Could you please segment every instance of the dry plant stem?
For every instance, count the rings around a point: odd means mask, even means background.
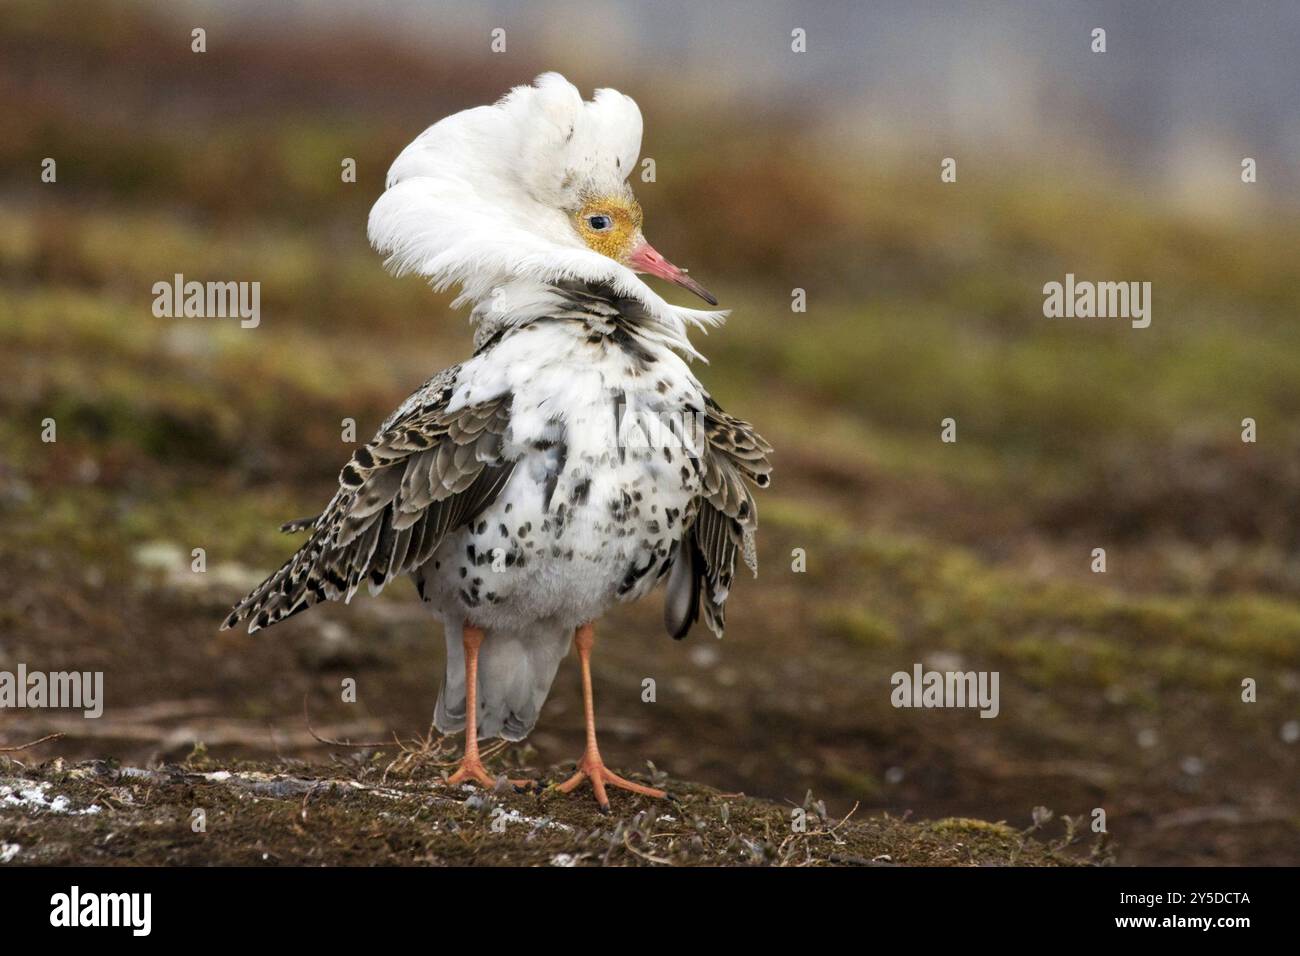
[[[386,746],[385,742],[381,741],[373,742],[356,742],[332,739],[322,736],[316,732],[311,723],[308,708],[308,696],[304,692],[303,699],[303,710],[304,720],[309,734],[319,742],[331,746],[372,749]]]
[[[61,732],[48,735],[21,745],[13,746],[0,747],[0,753],[19,752],[36,746],[43,743],[63,738],[65,734]]]

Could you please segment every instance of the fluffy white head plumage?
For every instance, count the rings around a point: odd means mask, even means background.
[[[697,356],[686,337],[687,328],[718,324],[727,313],[684,308],[668,304],[627,266],[590,248],[574,227],[573,217],[587,195],[631,194],[626,181],[639,156],[642,132],[641,112],[631,98],[611,89],[599,90],[585,103],[577,89],[558,73],[546,73],[531,86],[518,86],[495,104],[458,112],[432,125],[403,150],[389,170],[386,189],[370,211],[368,237],[394,274],[424,274],[436,289],[461,286],[455,305],[474,303],[476,317],[508,310],[513,314],[493,316],[498,321],[527,321],[527,302],[547,307],[546,286],[569,278],[600,282],[641,303],[673,347]]]

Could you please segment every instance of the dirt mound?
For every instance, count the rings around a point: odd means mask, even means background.
[[[0,858],[11,864],[171,865],[620,865],[1072,865],[1088,853],[1071,835],[1049,844],[1006,825],[958,818],[918,823],[891,817],[833,819],[811,795],[802,807],[785,806],[680,781],[655,779],[674,796],[666,803],[613,791],[611,814],[602,814],[587,796],[564,797],[549,789],[521,794],[502,784],[496,792],[446,785],[440,774],[421,773],[394,780],[378,760],[330,767],[282,764],[243,764],[230,769],[170,765],[151,770],[91,761],[68,766],[58,759],[33,768],[8,759],[0,763]],[[1091,856],[1098,861],[1106,852],[1098,845]],[[547,777],[563,779],[558,768]]]

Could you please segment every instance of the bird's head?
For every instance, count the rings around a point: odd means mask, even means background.
[[[638,273],[667,279],[715,305],[717,300],[686,273],[659,254],[643,237],[643,214],[627,181],[640,152],[643,119],[633,99],[605,88],[584,102],[576,88],[560,75],[549,72],[530,86],[516,88],[494,105],[464,110],[433,125],[402,151],[388,173],[387,189],[370,212],[369,239],[397,273],[415,272],[428,276],[437,288],[460,284],[460,300],[477,302],[504,289],[576,279],[607,284],[620,294],[639,299],[651,315],[670,327],[713,324],[723,315],[668,305],[639,278]]]
[[[638,272],[662,278],[688,289],[711,305],[717,305],[717,299],[682,269],[672,264],[646,241],[642,232],[643,213],[630,188],[619,193],[586,197],[573,217],[578,234],[590,249]]]

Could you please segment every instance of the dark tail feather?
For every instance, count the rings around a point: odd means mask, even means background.
[[[311,529],[318,519],[319,515],[292,520],[281,525],[279,530],[283,533],[295,533]]]
[[[675,544],[676,552],[668,578],[664,608],[664,622],[669,635],[676,640],[684,639],[694,623],[698,620],[701,584],[702,557],[698,553],[690,532]]]

